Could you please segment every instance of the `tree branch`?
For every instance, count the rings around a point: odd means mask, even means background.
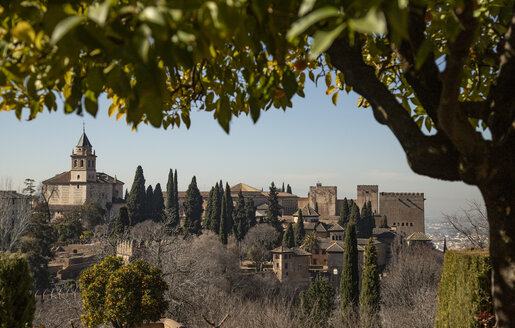
[[[504,46],[500,52],[500,63],[499,74],[491,90],[491,103],[493,108],[490,127],[491,126],[493,140],[501,142],[511,134],[512,136],[515,133],[512,125],[515,118],[515,4],[512,9],[512,15],[510,24],[505,36]]]
[[[472,118],[481,119],[485,121],[488,120],[491,111],[487,104],[488,103],[484,101],[478,102],[468,101],[463,102],[459,102],[460,111],[464,113],[467,117]]]
[[[456,15],[463,27],[463,29],[454,40],[449,41],[449,52],[446,59],[446,66],[445,70],[442,74],[442,91],[440,99],[440,104],[437,111],[440,122],[438,129],[443,131],[449,138],[455,146],[458,151],[469,161],[479,165],[481,163],[485,161],[486,154],[488,154],[488,148],[485,141],[474,129],[462,111],[458,101],[464,67],[478,24],[473,15],[473,0],[465,1],[464,7],[456,9]]]
[[[410,2],[409,7],[407,32],[408,30],[408,40],[403,40],[398,47],[392,44],[392,47],[396,53],[401,63],[403,74],[406,80],[410,84],[418,99],[435,124],[438,125],[439,119],[436,113],[439,103],[442,87],[439,75],[440,73],[438,67],[436,66],[433,53],[428,54],[419,70],[417,70],[415,60],[417,54],[423,45],[426,38],[424,34],[427,24],[425,23],[426,7],[419,7]]]
[[[346,84],[352,86],[354,90],[366,98],[371,104],[375,118],[379,123],[387,125],[399,141],[407,155],[408,161],[412,169],[417,173],[436,178],[454,181],[461,180],[458,170],[458,154],[453,146],[445,136],[440,133],[433,136],[425,136],[412,119],[409,114],[397,101],[394,95],[378,79],[373,68],[369,66],[363,61],[359,37],[355,37],[355,44],[351,46],[347,39],[337,39],[327,51],[333,66],[343,72]]]

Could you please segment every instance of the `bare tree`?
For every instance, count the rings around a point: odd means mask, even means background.
[[[10,191],[0,191],[0,251],[15,251],[21,238],[25,233],[30,224],[32,212],[32,208],[29,197]]]
[[[262,264],[270,257],[270,251],[278,237],[277,232],[270,224],[259,224],[250,229],[242,243],[241,251],[243,256],[250,260],[255,262],[257,271],[261,271]]]
[[[469,208],[461,210],[461,213],[456,213],[451,215],[443,214],[448,224],[455,230],[467,238],[469,245],[467,246],[483,249],[489,246],[489,230],[488,219],[485,206],[477,201],[469,201]]]
[[[429,246],[409,246],[402,245],[392,250],[393,256],[386,270],[385,275],[381,281],[381,314],[383,328],[433,327],[436,313],[438,284],[440,280],[443,261],[443,254]]]

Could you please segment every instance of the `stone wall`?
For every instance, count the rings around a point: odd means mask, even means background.
[[[378,185],[358,185],[357,188],[357,198],[356,203],[360,209],[362,209],[364,204],[369,201],[371,202],[372,208],[372,212],[374,213],[378,213]]]
[[[318,204],[318,211],[321,216],[336,216],[337,214],[336,208],[337,198],[337,186],[323,186],[319,183],[315,186],[310,186],[310,188],[308,196],[309,200],[309,204],[312,208],[316,208],[316,204]]]
[[[424,193],[403,193],[381,192],[380,195],[380,216],[387,216],[387,222],[390,227],[395,227],[397,231],[408,235],[414,232],[420,232],[425,233],[424,220]]]

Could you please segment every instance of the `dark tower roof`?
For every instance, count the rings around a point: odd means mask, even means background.
[[[91,143],[90,142],[85,133],[84,131],[81,136],[77,145],[77,147],[92,147]]]

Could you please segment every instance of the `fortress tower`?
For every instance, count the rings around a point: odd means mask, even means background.
[[[361,210],[366,202],[370,201],[372,206],[372,213],[378,213],[378,185],[357,185],[357,198],[356,203]]]
[[[337,186],[324,186],[323,187],[321,183],[317,183],[316,186],[310,186],[308,197],[309,201],[309,205],[313,208],[318,207],[318,213],[322,216],[337,216]]]
[[[399,231],[408,235],[414,232],[420,232],[425,233],[424,218],[424,193],[410,193],[380,192],[380,214],[387,217],[387,222],[390,227],[395,227]]]

